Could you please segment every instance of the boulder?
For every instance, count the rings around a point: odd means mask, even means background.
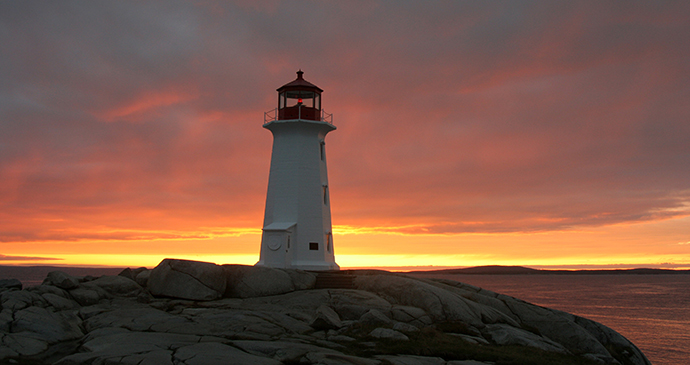
[[[248,298],[283,294],[296,290],[291,277],[285,270],[256,266],[256,267],[241,265],[224,265],[223,267],[227,276],[227,285],[226,296],[231,297]]]
[[[27,291],[35,293],[41,295],[48,293],[68,299],[70,298],[69,292],[65,290],[52,285],[40,284],[42,285],[33,286],[26,289]]]
[[[409,337],[402,333],[392,329],[378,327],[369,333],[370,336],[378,339],[382,339],[398,341],[409,341]]]
[[[24,336],[41,340],[50,343],[56,343],[70,340],[79,339],[84,335],[79,326],[81,321],[75,315],[70,312],[50,312],[43,308],[33,306],[18,311],[14,313],[14,320],[12,324],[12,331],[16,333],[20,333]]]
[[[26,356],[33,356],[42,353],[48,349],[48,343],[42,340],[15,333],[7,334],[0,333],[0,360],[7,357]]]
[[[312,320],[310,322],[310,326],[318,330],[338,329],[342,327],[343,325],[337,313],[333,309],[326,305],[320,305],[317,309]]]
[[[49,306],[51,306],[59,311],[77,308],[79,306],[78,303],[72,300],[56,295],[52,293],[45,293],[41,295],[45,299]]]
[[[521,322],[537,330],[543,336],[560,344],[574,354],[580,355],[587,354],[595,354],[605,358],[611,356],[603,345],[586,330],[578,325],[572,320],[572,316],[566,313],[537,306],[508,296],[500,295],[499,298],[502,299],[515,315],[518,316]]]
[[[81,306],[89,306],[98,303],[100,299],[104,297],[102,293],[97,290],[89,289],[83,287],[79,287],[69,291],[70,296]]]
[[[484,323],[509,323],[518,325],[513,319],[492,308],[480,305],[459,295],[432,284],[401,275],[381,274],[374,275],[358,275],[355,280],[355,286],[359,289],[373,292],[386,299],[391,303],[421,308],[436,321],[459,321],[478,328],[483,327]]]
[[[136,275],[135,280],[139,285],[143,287],[147,287],[148,282],[151,272],[151,270],[145,270]]]
[[[0,304],[3,309],[8,309],[14,311],[33,306],[44,307],[48,304],[43,297],[30,291],[24,290],[18,291],[15,290],[11,291],[7,291],[0,293]]]
[[[247,364],[266,365],[281,365],[282,362],[269,358],[249,354],[231,346],[215,342],[206,342],[182,347],[177,350],[174,355],[174,360],[178,361],[186,365],[243,365]]]
[[[122,276],[132,280],[135,280],[136,276],[142,272],[149,270],[145,267],[141,267],[134,269],[132,269],[128,267],[119,273],[118,276]]]
[[[397,321],[411,324],[420,327],[426,326],[432,324],[433,322],[431,319],[423,309],[415,307],[398,305],[394,305],[391,309],[391,315],[393,319]]]
[[[302,270],[292,269],[283,269],[290,277],[292,281],[295,290],[306,290],[315,288],[316,279],[316,275]]]
[[[388,325],[392,324],[392,320],[385,315],[376,309],[372,309],[367,312],[360,317],[359,322],[366,325],[379,326],[384,325]]]
[[[499,345],[505,346],[509,345],[526,346],[543,350],[549,352],[568,353],[568,351],[561,345],[555,342],[537,335],[524,330],[503,324],[489,324],[482,331],[486,338]]]
[[[212,300],[221,297],[225,290],[226,286],[226,280],[222,267],[212,263],[183,260],[169,259],[164,259],[157,267],[152,270],[147,284],[150,291],[154,296],[162,296],[193,300]]]
[[[47,274],[46,281],[57,287],[68,290],[76,288],[79,284],[79,280],[76,278],[68,274],[61,271],[52,271]]]
[[[185,310],[182,315],[192,322],[169,331],[191,330],[198,334],[213,334],[219,336],[235,338],[250,339],[281,337],[289,333],[295,333],[299,334],[314,331],[306,323],[281,313],[239,309],[208,309],[204,310],[193,311]]]
[[[89,332],[99,328],[114,327],[118,327],[125,328],[132,331],[143,331],[160,329],[162,327],[169,329],[174,326],[179,327],[189,326],[192,322],[184,317],[175,315],[147,306],[133,306],[100,311],[84,319],[84,328]]]
[[[12,321],[14,320],[13,315],[13,310],[9,309],[4,309],[0,310],[0,333],[4,332],[9,334],[10,330]]]
[[[22,283],[17,279],[0,279],[0,292],[8,290],[21,290],[22,288]]]
[[[173,351],[185,346],[189,346],[204,341],[204,337],[199,336],[148,332],[124,332],[100,336],[94,338],[84,343],[81,348],[83,352],[73,354],[65,357],[55,363],[57,365],[88,364],[108,364],[112,363],[123,364],[172,364]]]
[[[649,362],[644,354],[633,344],[623,336],[610,328],[600,323],[578,316],[572,316],[574,321],[576,323],[587,331],[609,350],[612,355],[616,354],[620,357],[629,358],[640,359],[639,363]]]
[[[446,361],[442,358],[438,357],[414,356],[415,355],[380,355],[375,358],[384,360],[393,365],[446,365]]]
[[[352,320],[359,320],[367,311],[373,309],[386,316],[390,316],[390,312],[392,305],[387,301],[374,293],[359,290],[343,289],[329,290],[330,297],[329,304],[339,315],[341,319]]]
[[[420,329],[415,326],[407,323],[401,322],[396,322],[393,326],[392,328],[397,331],[404,332],[418,332],[419,330]]]
[[[304,363],[308,364],[329,365],[380,365],[382,361],[374,359],[370,359],[354,356],[339,354],[320,352],[309,352],[304,358]]]
[[[248,353],[259,356],[272,358],[284,363],[298,363],[307,353],[314,352],[341,354],[340,352],[330,349],[309,344],[279,341],[253,341],[242,340],[238,341],[233,341],[232,345]]]
[[[124,276],[103,276],[87,283],[82,284],[82,287],[89,289],[94,289],[94,287],[99,287],[111,295],[123,297],[136,297],[143,293],[144,289],[133,280]]]

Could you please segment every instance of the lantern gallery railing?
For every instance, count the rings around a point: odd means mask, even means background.
[[[278,112],[277,113],[278,109],[276,108],[263,113],[264,114],[264,124],[268,123],[272,121],[276,121],[277,120]]]
[[[333,124],[333,114],[331,113],[327,113],[323,110],[321,110],[321,120],[330,124]]]
[[[278,121],[278,109],[276,108],[263,113],[264,115],[264,124],[274,121]],[[320,121],[327,122],[325,123],[333,124],[333,113],[328,113],[321,109]],[[299,113],[297,119],[301,119],[301,115]]]

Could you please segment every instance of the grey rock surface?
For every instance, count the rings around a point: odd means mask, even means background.
[[[41,296],[33,292],[26,290],[17,291],[16,289],[12,291],[7,291],[0,293],[0,306],[4,309],[15,311],[32,306],[44,307],[48,305],[45,299]]]
[[[527,346],[540,349],[549,352],[569,353],[562,345],[555,342],[522,329],[503,324],[489,324],[482,331],[486,334],[485,337],[491,341],[499,345],[512,345]]]
[[[105,297],[103,293],[99,290],[89,289],[82,287],[78,287],[69,291],[70,296],[81,306],[86,306],[93,305],[98,303],[100,299]]]
[[[342,327],[343,324],[338,315],[333,309],[326,305],[323,304],[316,309],[313,319],[310,322],[310,326],[318,330],[338,329]]]
[[[176,351],[173,358],[182,364],[191,365],[243,365],[247,364],[266,365],[281,365],[281,362],[273,359],[249,354],[234,347],[224,344],[216,342],[205,342],[183,347]]]
[[[21,290],[23,287],[22,283],[17,279],[0,279],[0,292],[7,290]]]
[[[385,360],[394,365],[446,365],[447,363],[443,358],[437,357],[416,356],[410,355],[398,355],[394,356],[390,355],[380,355],[375,358]]]
[[[316,279],[316,275],[312,273],[301,270],[291,269],[283,269],[290,277],[295,290],[307,290],[315,288]]]
[[[79,280],[76,278],[61,271],[54,271],[47,274],[46,281],[57,287],[64,289],[71,289],[76,288],[79,284]]]
[[[443,359],[443,351],[435,356],[415,356],[405,350],[416,351],[414,346],[432,346],[426,336],[436,336],[463,349],[481,346],[485,354],[497,346],[510,345],[528,352],[542,351],[589,363],[649,365],[649,361],[632,343],[611,329],[591,320],[527,303],[521,300],[460,283],[443,280],[418,280],[404,275],[371,271],[354,271],[356,289],[311,289],[313,273],[235,265],[222,266],[178,260],[164,260],[155,270],[124,270],[122,275],[77,280],[77,284],[60,274],[53,274],[53,279],[70,289],[60,288],[51,280],[25,290],[9,289],[0,293],[0,363],[36,361],[52,356],[49,362],[61,365],[96,364],[278,364],[282,363],[319,364],[487,365],[489,361]],[[397,343],[403,353],[383,354],[380,350]],[[137,277],[149,273],[148,288],[137,284]],[[175,287],[187,284],[197,286],[193,289]],[[213,272],[223,278],[211,278]]]
[[[384,328],[377,328],[370,332],[369,336],[379,339],[383,339],[399,341],[409,341],[409,337],[402,333],[398,331],[392,329]]]
[[[104,276],[89,282],[81,285],[82,287],[98,291],[95,287],[102,289],[109,294],[115,296],[136,297],[144,292],[143,288],[133,280],[124,276],[117,275],[119,276]]]
[[[245,298],[276,295],[287,293],[295,290],[293,279],[289,273],[283,270],[265,267],[250,267],[239,265],[224,265],[223,267],[228,278],[227,295],[233,297]],[[300,281],[301,276],[295,271],[292,275]],[[300,285],[307,285],[300,282]]]
[[[381,275],[359,276],[355,279],[355,284],[358,289],[376,293],[391,303],[421,308],[430,315],[434,321],[460,321],[475,327],[482,327],[485,321],[489,323],[510,323],[517,326],[516,322],[504,314],[490,307],[484,306],[448,291],[441,287],[420,280],[398,275]]]
[[[81,320],[72,313],[67,311],[59,312],[52,312],[40,307],[34,306],[19,310],[14,313],[14,319],[12,323],[12,331],[23,336],[41,340],[51,344],[81,338],[84,334],[79,327]]]
[[[164,259],[157,267],[153,269],[149,277],[147,285],[151,293],[156,296],[163,296],[194,300],[213,300],[222,296],[226,289],[226,281],[223,268],[212,263],[183,260],[169,259]]]
[[[311,352],[329,353],[336,354],[341,354],[339,351],[309,344],[281,341],[246,341],[233,341],[232,344],[242,350],[253,355],[268,357],[283,362],[298,362],[307,354]]]
[[[333,365],[380,365],[381,361],[374,359],[369,359],[360,357],[341,354],[337,354],[320,352],[310,352],[305,356],[306,364]]]
[[[371,309],[365,313],[361,316],[359,320],[362,324],[375,326],[384,325],[390,325],[394,322],[392,320],[378,310],[376,309]]]

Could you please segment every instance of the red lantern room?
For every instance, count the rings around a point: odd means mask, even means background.
[[[321,94],[323,90],[307,81],[303,79],[303,73],[300,69],[297,73],[297,79],[277,89],[279,95],[277,120],[290,120],[297,119],[321,121]]]

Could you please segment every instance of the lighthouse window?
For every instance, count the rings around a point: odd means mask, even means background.
[[[324,185],[323,188],[323,198],[324,204],[328,205],[328,186]]]
[[[295,106],[300,105],[307,107],[314,108],[315,104],[314,103],[315,93],[308,91],[290,91],[285,93],[287,99],[285,107],[291,107]]]
[[[309,245],[309,249],[312,250],[318,250],[318,246],[319,246],[318,242],[310,242]]]
[[[324,159],[325,161],[325,143],[326,142],[322,141],[320,143],[320,154],[322,162]]]

